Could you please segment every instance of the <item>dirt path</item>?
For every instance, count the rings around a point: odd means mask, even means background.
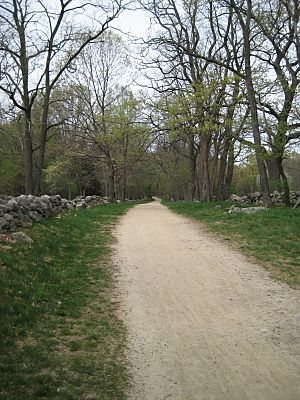
[[[240,400],[300,400],[300,345],[299,341],[300,305],[299,293],[269,279],[267,272],[203,231],[200,225],[173,213],[157,202],[144,205],[138,205],[124,217],[116,229],[117,244],[116,261],[119,265],[124,318],[129,329],[129,342],[128,357],[133,378],[133,389],[129,398],[133,400]]]

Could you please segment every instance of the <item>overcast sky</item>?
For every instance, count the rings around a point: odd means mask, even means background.
[[[134,36],[144,37],[146,33],[150,26],[150,16],[145,11],[139,10],[126,10],[113,22],[113,26],[120,29],[125,33],[128,33]]]

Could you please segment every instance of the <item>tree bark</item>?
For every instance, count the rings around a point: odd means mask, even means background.
[[[277,191],[281,191],[282,187],[281,181],[280,178],[280,168],[279,166],[280,162],[277,157],[270,157],[272,158],[267,158],[266,161],[268,172],[270,188],[270,189],[272,193],[275,189]]]
[[[121,196],[121,201],[124,202],[125,202],[127,195],[127,169],[124,165],[122,173],[122,179]]]
[[[290,205],[289,186],[287,176],[286,176],[283,168],[282,161],[281,161],[279,165],[280,175],[282,179],[283,183],[284,197],[284,202],[286,206],[290,206]]]
[[[108,196],[111,201],[114,202],[116,201],[115,186],[115,175],[113,163],[111,159],[109,158],[107,158],[107,176],[108,192]]]
[[[233,176],[234,164],[234,146],[233,142],[231,142],[229,148],[228,156],[227,169],[225,182],[223,190],[221,195],[224,200],[226,200],[229,198],[231,185]]]
[[[223,152],[222,152],[220,160],[220,165],[217,184],[216,191],[216,199],[219,200],[225,200],[224,195],[225,176],[226,174],[227,161],[228,153],[230,145],[230,139],[227,137],[225,137]]]
[[[188,145],[189,153],[189,178],[187,191],[187,195],[186,197],[188,201],[193,201],[194,199],[196,188],[196,160],[195,153],[194,140],[194,136],[192,136],[189,141]]]
[[[199,164],[199,183],[200,197],[200,201],[211,201],[212,197],[211,196],[211,187],[210,183],[209,164],[209,154],[210,146],[211,134],[205,134],[207,135],[202,135],[201,140],[200,152],[199,157],[200,157]]]
[[[33,158],[32,137],[31,122],[29,118],[28,119],[26,115],[24,125],[25,147],[25,194],[33,194],[33,185],[34,187],[33,178]]]

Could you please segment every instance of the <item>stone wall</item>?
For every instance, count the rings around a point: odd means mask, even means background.
[[[234,194],[230,195],[230,200],[236,203],[245,204],[263,204],[262,196],[260,192],[255,192],[249,194],[245,196],[238,196]],[[276,191],[274,191],[271,195],[272,204],[275,205],[282,205],[283,203],[283,194]],[[295,205],[300,197],[300,192],[292,191],[290,193],[290,201],[291,205]]]
[[[66,211],[82,208],[88,208],[108,202],[108,199],[97,196],[81,196],[71,200],[64,199],[59,195],[52,195],[54,196],[45,195],[38,197],[31,195],[22,195],[17,197],[5,196],[0,196],[0,231],[13,230],[18,227],[53,216],[60,214]]]

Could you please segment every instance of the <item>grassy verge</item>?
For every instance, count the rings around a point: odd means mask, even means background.
[[[127,381],[126,372],[123,364],[124,328],[116,316],[117,304],[113,299],[114,285],[114,272],[109,262],[109,245],[112,239],[110,232],[112,225],[120,215],[129,208],[132,204],[110,204],[92,209],[76,211],[59,218],[50,219],[29,228],[27,232],[34,241],[32,246],[0,242],[0,278],[1,282],[0,295],[0,398],[8,400],[37,399],[90,399],[113,400],[124,399]]]
[[[222,235],[222,237],[247,254],[253,256],[260,261],[272,272],[273,276],[287,283],[292,286],[299,286],[300,282],[299,276],[300,274],[300,209],[278,208],[273,208],[263,213],[259,213],[251,215],[239,214],[228,214],[228,209],[230,205],[228,202],[213,202],[209,203],[189,202],[176,202],[164,201],[163,204],[167,205],[170,209],[204,223],[212,231]],[[221,208],[216,208],[217,204]]]

